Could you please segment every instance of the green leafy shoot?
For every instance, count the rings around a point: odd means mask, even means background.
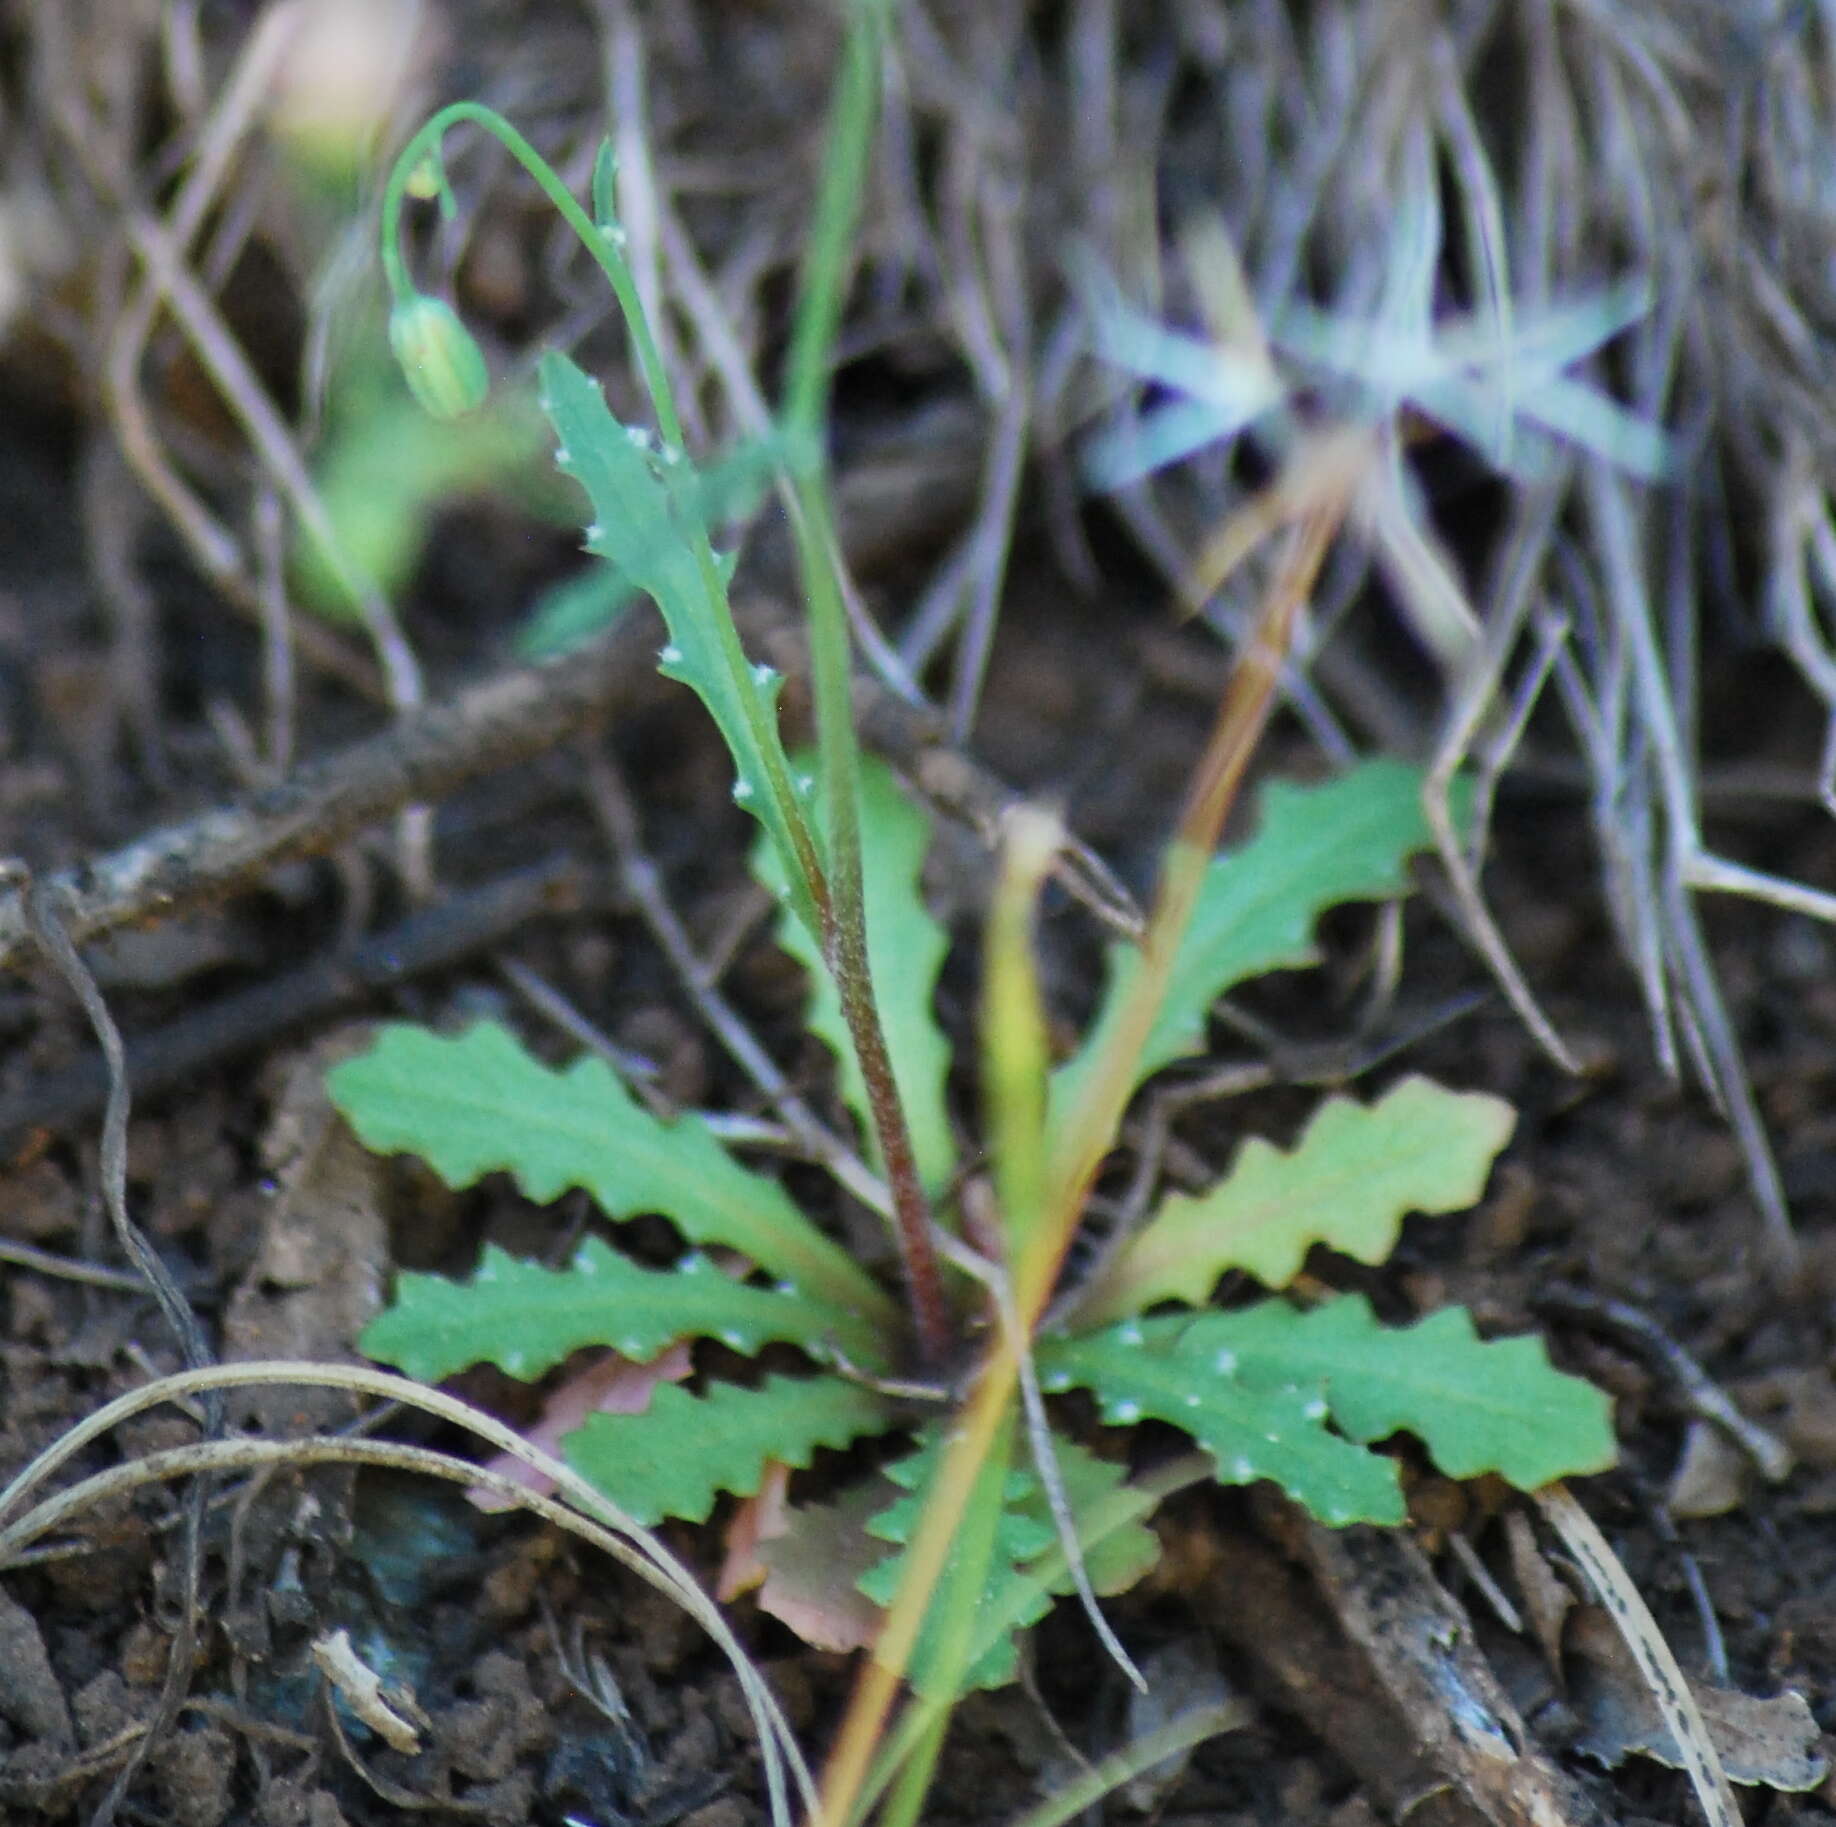
[[[545,354],[538,370],[539,400],[559,439],[558,465],[586,490],[594,517],[586,542],[662,610],[668,634],[663,669],[701,694],[733,756],[737,792],[785,852],[793,909],[816,930],[825,930],[826,880],[814,828],[792,779],[775,722],[775,675],[747,661],[726,598],[726,573],[707,538],[706,503],[711,489],[689,465],[673,388],[629,266],[616,213],[615,162],[608,142],[595,162],[590,216],[545,159],[495,109],[459,101],[439,110],[399,153],[383,190],[381,253],[391,301],[391,337],[411,387],[437,417],[449,411],[438,373],[442,363],[483,376],[482,359],[450,308],[419,290],[411,279],[401,240],[402,217],[411,184],[423,191],[428,177],[444,210],[457,208],[440,153],[444,135],[463,123],[484,129],[525,168],[604,273],[619,305],[656,418],[657,435],[615,421],[598,386],[558,351]],[[477,405],[469,387],[450,404],[461,414]],[[809,442],[796,427],[784,450]],[[432,325],[433,333],[410,337],[407,330]]]
[[[917,1693],[928,1696],[1003,1685],[1016,1677],[1018,1632],[1043,1617],[1055,1598],[1071,1590],[1072,1582],[1041,1482],[1032,1469],[1014,1464],[1000,1481],[1000,1498],[985,1575],[966,1608],[977,1627],[967,1636],[963,1669],[951,1672],[940,1634],[956,1608],[940,1601],[907,1672]],[[1125,1468],[1103,1459],[1065,1435],[1053,1435],[1055,1454],[1091,1584],[1099,1595],[1107,1596],[1130,1588],[1159,1560],[1159,1544],[1138,1514],[1112,1519],[1104,1509],[1127,1485]],[[889,1476],[908,1493],[869,1521],[869,1534],[900,1545],[908,1540],[936,1468],[939,1430],[928,1429],[917,1451],[885,1468]],[[902,1551],[886,1558],[856,1583],[869,1598],[884,1606],[896,1590],[905,1564]],[[959,1568],[973,1558],[969,1544],[960,1544],[952,1565]]]
[[[586,642],[619,618],[639,593],[639,588],[617,563],[602,560],[547,590],[514,636],[513,647],[519,658],[534,662],[554,657]],[[749,517],[776,467],[787,461],[791,452],[786,439],[750,439],[735,452],[711,464],[695,466],[688,483],[677,487],[675,509],[707,533]],[[656,529],[657,537],[671,545],[680,543],[676,527],[664,520]]]
[[[1063,1438],[1055,1435],[1068,1487],[1079,1488],[1079,1457],[1087,1456],[1106,1485],[1102,1491],[1083,1489],[1074,1501],[1078,1519],[1077,1544],[1096,1590],[1104,1596],[1126,1590],[1160,1559],[1159,1541],[1146,1522],[1163,1501],[1180,1490],[1205,1480],[1208,1460],[1202,1453],[1186,1456],[1136,1478],[1120,1479],[1117,1468],[1074,1446],[1067,1456]],[[1072,1580],[1064,1550],[1057,1543],[1009,1579],[1001,1581],[975,1616],[968,1657],[973,1667],[1000,1653],[1000,1645],[1022,1628],[1022,1619],[1042,1615],[1040,1603],[1070,1591]],[[861,1820],[957,1697],[951,1693],[919,1693],[888,1737],[851,1819]]]
[[[705,1519],[717,1493],[750,1494],[767,1459],[806,1467],[813,1449],[890,1430],[900,1418],[886,1398],[822,1366],[896,1369],[899,1331],[889,1297],[767,1177],[736,1162],[698,1116],[652,1117],[596,1057],[557,1072],[531,1057],[505,1029],[483,1023],[454,1038],[396,1025],[330,1075],[332,1098],[371,1148],[414,1151],[455,1188],[503,1170],[537,1201],[582,1187],[610,1218],[660,1212],[695,1246],[736,1250],[744,1260],[731,1275],[695,1248],[670,1269],[643,1268],[591,1237],[562,1270],[517,1262],[492,1248],[468,1282],[404,1274],[391,1309],[364,1334],[365,1350],[431,1382],[481,1360],[531,1379],[592,1344],[647,1362],[681,1339],[711,1339],[749,1356],[771,1343],[802,1348],[814,1373],[693,1394],[667,1387],[642,1415],[596,1418],[566,1443],[573,1462],[635,1516]],[[1199,1309],[1226,1270],[1245,1270],[1273,1290],[1290,1283],[1315,1244],[1376,1264],[1390,1253],[1406,1214],[1454,1212],[1475,1202],[1513,1123],[1503,1102],[1406,1077],[1373,1102],[1327,1100],[1289,1151],[1252,1139],[1213,1189],[1170,1194],[1034,1352],[1047,1395],[1087,1388],[1113,1426],[1154,1418],[1190,1433],[1226,1484],[1271,1479],[1328,1524],[1399,1522],[1403,1504],[1394,1461],[1368,1449],[1397,1431],[1413,1432],[1451,1477],[1489,1470],[1526,1486],[1611,1463],[1612,1433],[1604,1396],[1553,1369],[1534,1340],[1479,1341],[1460,1309],[1389,1331],[1354,1297],[1304,1311],[1275,1298],[1244,1309],[1142,1317],[1168,1301]],[[1071,1583],[1037,1473],[1021,1453],[983,1497],[989,1553],[976,1594],[944,1602],[918,1639],[911,1679],[934,1700],[954,1678],[979,1686],[1009,1678],[1015,1636]],[[869,903],[892,917],[873,931],[920,967],[890,999],[889,1034],[914,1036],[932,1079],[911,1079],[943,1125],[939,1051],[928,999],[945,940],[915,890],[929,828],[881,769],[871,769],[862,802]],[[1257,846],[1289,860],[1327,825],[1379,825],[1369,806],[1398,806],[1396,770],[1376,763],[1346,782],[1266,794]],[[1124,1474],[1056,1429],[1051,1443],[1080,1541]],[[873,1532],[902,1545],[932,1487],[938,1433],[892,1470],[911,1495],[875,1520]],[[1321,900],[1301,880],[1280,898],[1292,916],[1268,921],[1256,953],[1293,968]],[[1086,1569],[1097,1592],[1118,1590],[1151,1563],[1151,1537],[1125,1532],[1087,1550]],[[1414,833],[1392,815],[1385,843],[1321,844],[1315,854],[1362,859],[1339,877],[1372,892]],[[1038,1014],[992,980],[986,1033],[1032,1034]],[[1022,874],[990,953],[1013,962],[1038,869]],[[1031,1045],[990,1053],[991,1082],[1034,1076],[1043,1091],[1043,1056]],[[811,1023],[843,1061],[845,1032],[812,971]],[[904,1549],[876,1566],[862,1590],[883,1604],[903,1574]],[[961,1537],[943,1577],[961,1582],[976,1538]],[[1013,1112],[995,1119],[1010,1152],[1029,1152]],[[963,1637],[962,1617],[1008,1619],[1002,1631]],[[749,1265],[777,1279],[772,1288],[745,1279]],[[1009,1202],[1029,1197],[996,1174]]]
[[[782,680],[770,666],[745,662],[726,600],[726,580],[696,515],[684,511],[668,471],[687,467],[681,450],[667,446],[659,450],[641,428],[622,426],[613,416],[598,385],[567,357],[553,351],[542,358],[539,373],[541,403],[560,441],[555,462],[586,492],[594,518],[585,537],[588,551],[610,562],[620,576],[656,603],[669,636],[659,655],[659,672],[693,689],[707,707],[735,763],[734,800],[760,820],[780,856],[789,902],[808,930],[821,932],[805,859],[813,839],[801,801],[812,789],[796,785],[776,727],[776,698]]]
[[[1249,977],[1314,963],[1313,930],[1328,907],[1405,895],[1411,857],[1432,847],[1417,769],[1375,760],[1316,786],[1268,786],[1251,840],[1220,856],[1217,839],[1273,700],[1276,669],[1337,521],[1315,511],[1277,564],[1256,652],[1227,695],[1164,864],[1159,902],[1143,948],[1113,947],[1095,1021],[1078,1050],[1052,1070],[1031,922],[1059,834],[1043,814],[1013,818],[988,933],[978,1051],[985,1149],[960,1156],[946,1090],[951,1058],[931,1006],[948,940],[920,893],[930,825],[882,767],[863,765],[852,725],[848,644],[822,450],[828,374],[873,122],[886,0],[855,0],[789,361],[784,427],[758,446],[778,465],[803,570],[820,751],[813,768],[788,756],[777,728],[778,676],[745,656],[709,530],[762,470],[754,453],[692,465],[660,357],[618,244],[610,153],[595,166],[591,216],[508,123],[474,103],[445,108],[409,143],[383,195],[395,343],[429,409],[463,415],[479,406],[486,367],[450,308],[414,290],[398,235],[408,171],[437,170],[440,134],[462,120],[486,126],[536,177],[613,285],[655,411],[656,435],[614,419],[598,383],[560,353],[541,359],[540,398],[591,515],[586,544],[606,569],[559,637],[642,595],[663,615],[662,671],[698,694],[731,755],[737,799],[761,824],[753,867],[784,907],[776,937],[810,974],[807,1026],[835,1058],[837,1097],[860,1123],[887,1192],[906,1285],[904,1307],[770,1176],[739,1161],[698,1113],[658,1118],[596,1057],[555,1071],[489,1022],[450,1037],[396,1024],[329,1076],[332,1099],[368,1147],[418,1155],[453,1188],[502,1171],[536,1202],[581,1188],[610,1222],[657,1214],[683,1239],[676,1261],[640,1264],[595,1233],[558,1269],[486,1251],[469,1281],[406,1274],[363,1347],[429,1381],[486,1361],[529,1379],[596,1345],[641,1364],[700,1340],[699,1389],[659,1381],[645,1413],[594,1416],[563,1443],[569,1460],[634,1517],[706,1521],[720,1497],[762,1503],[769,1471],[913,1428],[914,1369],[943,1403],[885,1472],[904,1495],[873,1513],[859,1500],[787,1507],[803,1616],[826,1559],[885,1613],[827,1781],[824,1821],[853,1823],[879,1797],[887,1827],[915,1822],[955,1696],[1014,1678],[1018,1634],[1062,1592],[1109,1595],[1139,1580],[1157,1554],[1146,1520],[1165,1485],[1129,1476],[1077,1437],[1065,1392],[1086,1390],[1111,1426],[1155,1420],[1186,1432],[1218,1482],[1272,1481],[1328,1524],[1403,1520],[1398,1462],[1377,1445],[1406,1431],[1450,1477],[1492,1472],[1526,1488],[1613,1462],[1606,1397],[1554,1369],[1536,1340],[1482,1341],[1460,1308],[1391,1330],[1355,1295],[1302,1306],[1283,1295],[1316,1245],[1374,1264],[1387,1258],[1408,1213],[1448,1214],[1477,1200],[1513,1120],[1501,1102],[1407,1078],[1371,1102],[1329,1099],[1288,1151],[1251,1141],[1208,1193],[1168,1195],[1083,1290],[1056,1288],[1093,1179],[1135,1090],[1203,1046],[1213,1002]],[[1256,1276],[1266,1296],[1228,1312],[1206,1306],[1226,1270]],[[901,1676],[915,1696],[891,1740],[874,1756]],[[722,1381],[715,1348],[773,1362]],[[844,1465],[858,1500],[883,1450]],[[931,1205],[949,1193],[962,1236],[935,1227]]]
[[[871,757],[863,759],[860,775],[861,854],[869,971],[873,977],[887,1049],[925,1187],[935,1194],[953,1173],[957,1151],[945,1101],[951,1051],[931,1007],[949,939],[921,897],[921,874],[933,831],[928,814],[902,792],[889,766]],[[810,973],[811,991],[803,1021],[837,1060],[837,1090],[870,1139],[873,1135],[868,1093],[838,992],[811,932],[784,909],[776,923],[775,938]],[[763,886],[782,899],[786,885],[779,851],[762,840],[752,847],[751,869]]]

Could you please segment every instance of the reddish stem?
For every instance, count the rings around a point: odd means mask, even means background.
[[[924,1191],[871,986],[862,924],[838,919],[832,901],[825,895],[820,905],[827,960],[838,991],[863,1078],[893,1205],[894,1230],[924,1373],[941,1373],[950,1359],[954,1333],[938,1260],[930,1235],[931,1209]]]

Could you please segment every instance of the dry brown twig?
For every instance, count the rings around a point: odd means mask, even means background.
[[[235,1059],[271,1048],[287,1035],[368,1003],[420,975],[438,970],[514,938],[544,916],[575,912],[597,904],[588,875],[566,858],[552,858],[485,883],[458,889],[382,931],[333,948],[293,969],[198,1005],[160,1027],[127,1037],[125,1066],[137,1096],[159,1096]],[[56,1072],[39,1076],[11,1095],[0,1097],[0,1149],[49,1135],[66,1134],[102,1110],[110,1083],[104,1059],[94,1054]]]
[[[650,630],[635,616],[559,660],[505,670],[337,754],[298,767],[287,780],[45,880],[44,886],[70,935],[80,943],[127,925],[213,902],[289,858],[320,854],[413,801],[436,801],[466,780],[542,752],[617,710],[652,701],[670,689],[654,673]],[[933,720],[864,680],[857,684],[864,736],[941,809],[996,842],[1003,810],[1017,797],[974,761],[942,744]],[[1131,934],[1140,918],[1128,894],[1089,850],[1068,837],[1055,869],[1061,883],[1110,928]],[[804,664],[800,640],[786,637],[781,605],[754,598],[741,619],[789,674]],[[0,884],[0,967],[16,955],[28,936],[22,892]]]

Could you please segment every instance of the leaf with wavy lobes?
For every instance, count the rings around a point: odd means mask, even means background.
[[[648,1361],[679,1339],[716,1338],[736,1351],[754,1355],[768,1342],[792,1342],[818,1355],[838,1345],[853,1361],[878,1368],[885,1362],[886,1340],[856,1314],[805,1294],[739,1283],[697,1251],[667,1270],[644,1269],[597,1238],[588,1237],[565,1269],[551,1270],[488,1245],[469,1283],[417,1272],[400,1275],[393,1305],[366,1328],[359,1342],[364,1352],[428,1383],[437,1382],[472,1364],[489,1360],[519,1379],[535,1379],[584,1346],[608,1346],[633,1360]]]
[[[868,961],[886,1044],[921,1174],[927,1189],[935,1191],[948,1180],[956,1160],[945,1096],[951,1051],[931,1008],[949,937],[924,902],[919,880],[932,835],[931,818],[902,792],[891,769],[874,757],[862,757],[860,786],[861,858]],[[840,1092],[872,1145],[876,1136],[866,1089],[837,991],[813,935],[786,907],[778,919],[774,937],[810,974],[811,990],[805,1025],[837,1058]],[[754,846],[751,862],[755,877],[777,896],[784,894],[785,873],[775,848],[763,840]],[[796,765],[814,767],[814,758],[799,758]]]
[[[1079,1323],[1113,1320],[1171,1298],[1202,1305],[1226,1269],[1244,1269],[1272,1288],[1287,1286],[1316,1242],[1373,1265],[1388,1258],[1407,1212],[1439,1214],[1466,1209],[1480,1198],[1493,1161],[1510,1136],[1516,1118],[1509,1104],[1485,1094],[1452,1092],[1418,1076],[1400,1082],[1372,1106],[1337,1097],[1323,1104],[1290,1152],[1256,1138],[1245,1143],[1224,1178],[1201,1195],[1172,1194],[1079,1306]]]
[[[1129,1079],[1135,1087],[1169,1063],[1203,1049],[1208,1011],[1219,996],[1251,976],[1315,963],[1312,933],[1320,913],[1344,902],[1393,898],[1409,892],[1408,858],[1433,844],[1421,803],[1422,771],[1395,761],[1375,760],[1314,787],[1273,781],[1260,792],[1260,826],[1251,841],[1216,858],[1207,869],[1196,907],[1175,958],[1163,1000]],[[1052,1075],[1051,1114],[1054,1131],[1061,1131],[1103,1056],[1109,1033],[1122,1018],[1142,955],[1130,945],[1110,947],[1108,980],[1096,1020],[1078,1051]]]
[[[331,1099],[366,1145],[377,1152],[410,1152],[422,1157],[449,1186],[463,1189],[491,1171],[509,1171],[529,1198],[549,1202],[571,1187],[583,1188],[614,1219],[655,1212],[670,1219],[692,1244],[729,1247],[808,1294],[890,1333],[900,1325],[897,1309],[871,1277],[803,1215],[776,1181],[740,1166],[693,1112],[665,1122],[639,1107],[605,1062],[589,1055],[562,1072],[543,1066],[502,1026],[482,1022],[453,1038],[399,1023],[383,1027],[370,1050],[327,1075]]]
[[[693,1358],[687,1342],[678,1342],[656,1357],[640,1363],[608,1350],[571,1372],[545,1393],[539,1418],[518,1428],[522,1439],[551,1456],[559,1456],[562,1438],[579,1428],[591,1413],[630,1414],[647,1410],[658,1384],[682,1382],[693,1374]],[[554,1481],[516,1453],[504,1451],[484,1461],[484,1471],[545,1496],[555,1491]],[[479,1486],[468,1492],[469,1501],[480,1510],[494,1514],[517,1507],[513,1498],[494,1487]]]
[[[1322,1386],[1333,1423],[1354,1440],[1368,1444],[1405,1429],[1421,1439],[1441,1472],[1458,1479],[1494,1471],[1519,1489],[1532,1490],[1560,1478],[1599,1472],[1617,1463],[1610,1399],[1593,1384],[1552,1367],[1541,1339],[1530,1335],[1482,1342],[1465,1308],[1448,1307],[1404,1328],[1380,1326],[1366,1298],[1354,1293],[1305,1311],[1273,1299],[1243,1310],[1159,1318],[1143,1323],[1147,1338],[1173,1337],[1181,1357],[1234,1357],[1237,1375],[1252,1385],[1305,1383]]]
[[[759,820],[784,858],[795,858],[793,781],[776,728],[776,699],[782,680],[771,667],[744,661],[725,598],[726,580],[707,545],[705,530],[685,508],[699,501],[703,488],[687,474],[683,452],[653,453],[646,433],[618,423],[597,384],[566,356],[551,350],[539,363],[540,400],[559,441],[556,463],[586,491],[594,517],[585,544],[655,601],[669,637],[659,656],[660,673],[693,689],[711,713],[736,767],[735,800]],[[814,925],[814,912],[801,876],[793,873],[791,893],[800,918]],[[673,488],[663,473],[681,466],[681,485]]]
[[[1248,1378],[1234,1352],[1191,1336],[1195,1322],[1187,1315],[1164,1321],[1126,1321],[1097,1333],[1042,1341],[1036,1353],[1041,1386],[1049,1392],[1086,1387],[1096,1396],[1105,1421],[1130,1427],[1147,1418],[1162,1420],[1188,1433],[1215,1459],[1219,1483],[1246,1484],[1265,1478],[1279,1485],[1320,1520],[1335,1527],[1357,1522],[1392,1524],[1404,1521],[1405,1507],[1394,1463],[1327,1431],[1328,1407],[1318,1376]]]
[[[770,1460],[807,1468],[818,1446],[841,1447],[862,1436],[885,1430],[893,1420],[886,1401],[863,1385],[834,1377],[804,1378],[771,1375],[757,1390],[717,1383],[701,1398],[673,1385],[660,1387],[644,1415],[596,1415],[563,1443],[567,1462],[645,1527],[669,1517],[704,1522],[720,1492],[748,1496],[758,1491]]]
[[[1073,1589],[1043,1484],[1031,1468],[1016,1465],[1008,1472],[993,1554],[971,1634],[973,1648],[961,1689],[1003,1686],[1017,1676],[1016,1632],[1045,1616],[1054,1598]],[[1127,1467],[1108,1462],[1071,1439],[1052,1435],[1057,1468],[1093,1591],[1107,1597],[1132,1587],[1159,1559],[1161,1546],[1144,1519],[1153,1502],[1131,1503],[1126,1494]],[[867,1522],[868,1533],[902,1546],[856,1582],[859,1590],[879,1604],[889,1605],[903,1575],[906,1545],[917,1527],[940,1448],[941,1429],[931,1428],[915,1453],[885,1468],[886,1475],[908,1492]],[[941,1696],[941,1607],[934,1601],[906,1672],[917,1692],[931,1699]]]
[[[1522,1490],[1608,1468],[1617,1460],[1610,1405],[1601,1390],[1551,1367],[1541,1341],[1531,1337],[1481,1341],[1464,1309],[1448,1308],[1408,1328],[1381,1327],[1364,1298],[1353,1294],[1305,1311],[1275,1298],[1238,1310],[1125,1321],[1099,1333],[1042,1342],[1037,1355],[1042,1384],[1050,1392],[1081,1386],[1094,1392],[1106,1421],[1129,1426],[1149,1416],[1184,1429],[1215,1458],[1221,1483],[1268,1478],[1328,1525],[1402,1522],[1405,1508],[1394,1464],[1367,1446],[1404,1429],[1418,1436],[1441,1471],[1459,1479],[1494,1471]]]

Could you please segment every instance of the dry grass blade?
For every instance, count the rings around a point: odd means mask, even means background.
[[[1602,1606],[1608,1611],[1643,1674],[1674,1741],[1681,1749],[1687,1772],[1709,1827],[1742,1827],[1739,1806],[1682,1670],[1629,1575],[1597,1526],[1563,1486],[1557,1483],[1533,1495],[1540,1511],[1584,1571]]]
[[[1185,193],[1218,196],[1230,260],[1195,240],[1170,288],[1156,251],[1108,287],[1208,323],[1211,347],[1127,308],[1099,308],[1098,349],[1173,391],[1091,448],[1100,472],[1131,483],[1121,511],[1157,563],[1208,590],[1277,514],[1272,494],[1241,508],[1240,438],[1281,466],[1323,421],[1373,425],[1386,451],[1356,517],[1376,568],[1451,682],[1435,770],[1440,784],[1495,724],[1494,774],[1553,668],[1590,770],[1605,886],[1668,1070],[1678,1028],[1739,1137],[1775,1272],[1797,1260],[1778,1176],[1691,896],[1733,892],[1815,919],[1836,919],[1836,896],[1706,850],[1697,819],[1694,670],[1707,647],[1695,597],[1749,570],[1752,509],[1765,529],[1763,613],[1746,618],[1781,646],[1827,714],[1817,792],[1836,806],[1836,671],[1827,621],[1836,595],[1836,535],[1828,508],[1836,465],[1827,355],[1836,287],[1791,250],[1827,242],[1833,206],[1815,153],[1832,135],[1828,9],[1793,9],[1763,27],[1680,5],[1559,7],[1546,1],[1477,14],[1425,3],[1397,33],[1389,4],[1348,7],[1210,17],[1229,43],[1232,170],[1189,141],[1160,156]],[[1392,746],[1418,744],[1421,713],[1391,682],[1395,665],[1351,622],[1323,660],[1303,646],[1324,706]],[[1479,899],[1477,843],[1455,832],[1437,793],[1434,824],[1469,927],[1514,1006],[1553,1058],[1571,1063]],[[1464,490],[1438,502],[1434,463],[1416,465],[1414,446],[1458,440],[1529,493],[1519,514],[1471,513]],[[1735,206],[1713,146],[1736,149],[1758,185]],[[1476,104],[1504,82],[1526,98],[1507,118]],[[1311,376],[1304,433],[1288,394],[1296,363]],[[1471,604],[1464,576],[1499,557]],[[1572,623],[1579,659],[1566,659],[1556,626]]]
[[[1630,802],[1647,806],[1639,841],[1625,846],[1624,886],[1633,934],[1650,934],[1643,948],[1652,961],[1660,998],[1675,987],[1704,1082],[1723,1107],[1741,1144],[1766,1229],[1768,1268],[1782,1280],[1795,1272],[1800,1256],[1772,1151],[1691,898],[1691,890],[1709,883],[1727,887],[1723,872],[1740,875],[1748,891],[1775,900],[1754,872],[1735,872],[1703,851],[1691,750],[1684,733],[1694,713],[1690,703],[1678,704],[1654,620],[1642,551],[1653,539],[1648,519],[1621,480],[1590,464],[1583,475],[1609,625],[1597,635],[1596,698],[1605,707],[1590,722],[1596,733],[1614,732],[1613,773],[1631,788]]]
[[[20,889],[26,923],[39,945],[79,1002],[103,1054],[107,1083],[99,1156],[103,1200],[117,1243],[153,1295],[188,1367],[197,1372],[212,1364],[213,1355],[195,1313],[128,1208],[128,1125],[131,1104],[123,1040],[99,988],[62,922],[54,898],[42,883],[27,879]],[[202,1532],[208,1485],[198,1478],[187,1493],[182,1553],[183,1597],[157,1705],[146,1739],[137,1743],[91,1816],[92,1827],[110,1826],[154,1739],[175,1721],[191,1680],[203,1568]],[[204,1403],[203,1424],[208,1442],[220,1437],[225,1421],[220,1401],[213,1397]]]
[[[1146,1770],[1224,1733],[1245,1727],[1254,1717],[1254,1707],[1246,1700],[1232,1699],[1218,1704],[1193,1708],[1099,1761],[1084,1774],[1037,1806],[1010,1822],[1008,1827],[1055,1827],[1092,1808]]]
[[[1455,683],[1424,788],[1424,805],[1438,850],[1475,943],[1518,1014],[1552,1058],[1572,1072],[1575,1060],[1535,999],[1484,902],[1478,876],[1483,825],[1468,833],[1456,830],[1452,814],[1452,781],[1466,762],[1496,699],[1511,655],[1533,602],[1530,586],[1553,527],[1558,496],[1553,488],[1534,491],[1520,506],[1502,552],[1500,584],[1481,639]]]

